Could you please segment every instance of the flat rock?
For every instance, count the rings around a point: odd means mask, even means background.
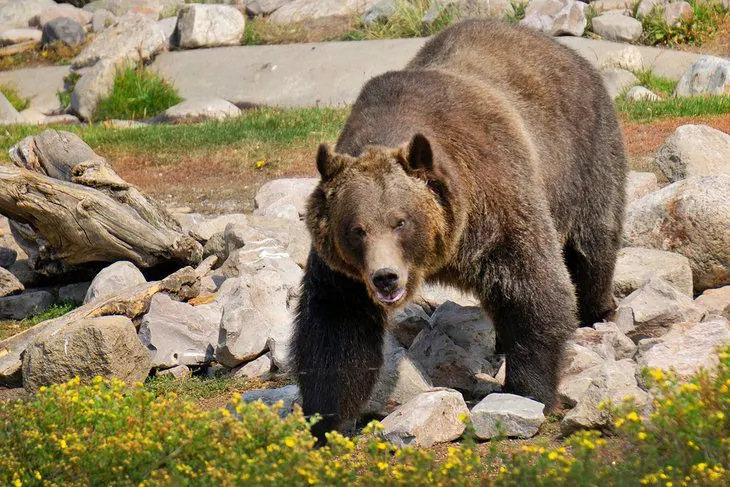
[[[48,9],[55,8],[57,4],[52,0],[15,0],[5,3],[0,3],[0,25],[4,24],[10,26],[23,28],[28,27],[32,18]]]
[[[409,303],[403,309],[396,312],[390,317],[390,321],[391,325],[389,330],[402,346],[407,348],[411,346],[417,335],[423,330],[429,327],[430,316],[418,304]]]
[[[250,362],[241,365],[231,370],[229,377],[235,379],[243,378],[247,379],[254,378],[267,378],[271,372],[272,366],[272,360],[270,354],[268,353]]]
[[[671,326],[668,332],[662,337],[644,339],[639,342],[639,348],[637,356],[637,362],[640,368],[660,369],[666,372],[672,370],[681,378],[686,379],[692,376],[701,368],[712,370],[716,367],[719,361],[717,354],[718,349],[730,342],[730,324],[726,318],[716,317],[708,321],[677,323]]]
[[[326,17],[345,16],[362,13],[375,3],[378,0],[294,0],[281,6],[268,17],[272,23],[279,24],[288,24],[309,19],[317,19]]]
[[[610,427],[611,416],[608,408],[600,407],[601,403],[609,402],[617,406],[622,404],[625,399],[630,398],[634,399],[636,407],[643,408],[650,400],[649,395],[638,386],[636,379],[636,363],[628,358],[618,361],[607,361],[593,368],[583,372],[583,377],[589,377],[590,381],[585,389],[584,393],[577,398],[577,405],[566,414],[561,422],[561,431],[565,436],[581,429],[602,429]]]
[[[189,379],[192,375],[192,371],[188,366],[184,365],[178,365],[171,368],[159,371],[155,374],[160,377],[171,377],[176,380],[184,380]]]
[[[291,2],[293,0],[250,0],[245,3],[246,11],[249,16],[256,16],[269,15],[281,7]]]
[[[189,4],[182,7],[178,14],[178,24],[179,46],[186,49],[193,48],[232,45],[240,45],[243,36],[245,20],[242,13],[234,7],[227,5]]]
[[[699,294],[704,290],[730,284],[730,238],[730,173],[713,176],[693,177],[674,183],[629,204],[624,225],[624,245],[651,248],[675,252],[687,256],[692,267],[694,291]]]
[[[309,197],[314,190],[319,181],[317,178],[292,178],[288,179],[278,179],[270,181],[261,186],[257,192],[254,200],[255,206],[254,215],[275,216],[281,208],[289,205],[293,205],[297,212],[299,217],[303,217],[306,213],[306,206]]]
[[[50,292],[43,290],[28,290],[20,294],[4,297],[0,297],[0,319],[11,320],[20,320],[44,311],[54,304],[55,299]]]
[[[662,335],[673,323],[688,321],[699,321],[706,311],[695,303],[692,298],[682,293],[661,278],[652,277],[646,284],[625,298],[619,303],[618,308],[630,308],[633,312],[636,327],[627,334],[635,342],[642,338]]]
[[[86,32],[82,25],[72,19],[64,17],[60,17],[49,21],[43,26],[42,35],[42,42],[44,45],[56,41],[62,42],[72,47],[78,46],[83,43],[86,37]]]
[[[624,247],[619,251],[613,278],[614,295],[619,299],[623,298],[641,287],[654,277],[659,277],[687,296],[693,297],[692,271],[689,260],[684,255],[660,250],[636,247]]]
[[[592,31],[607,40],[619,42],[633,42],[639,39],[643,30],[641,21],[621,15],[602,14],[592,19]]]
[[[642,70],[644,67],[643,57],[640,50],[634,46],[629,46],[621,49],[609,51],[600,55],[598,59],[598,64],[600,68],[615,68],[622,69],[634,72]]]
[[[121,316],[106,316],[78,321],[69,325],[54,333],[39,336],[36,340],[26,351],[23,358],[23,385],[26,390],[34,392],[41,386],[66,382],[77,376],[87,383],[97,375],[107,378],[116,378],[127,383],[132,383],[145,380],[151,368],[149,354],[137,337],[134,325],[129,318]]]
[[[4,297],[9,296],[23,292],[25,288],[21,282],[11,273],[7,270],[1,267],[0,268],[0,297]]]
[[[730,286],[725,286],[717,289],[709,289],[703,292],[699,297],[695,299],[695,304],[707,310],[708,315],[720,315],[730,320]]]
[[[730,174],[730,135],[706,125],[683,125],[678,127],[660,148],[656,157],[656,163],[670,182],[675,182],[690,177],[723,174]]]
[[[29,41],[40,42],[42,37],[42,33],[40,30],[32,28],[13,28],[13,29],[0,30],[0,44],[4,45],[9,44],[15,44]]]
[[[54,7],[45,9],[30,20],[30,25],[36,26],[42,28],[50,21],[60,18],[65,18],[73,20],[83,26],[89,24],[92,18],[92,13],[67,3],[59,3]]]
[[[165,110],[153,119],[155,123],[194,123],[212,120],[223,120],[227,118],[236,117],[241,115],[241,110],[236,106],[225,100],[216,98],[201,98],[186,100]]]
[[[144,276],[135,265],[130,262],[124,261],[118,261],[106,267],[99,272],[92,281],[83,303],[88,303],[94,300],[106,297],[112,294],[139,284],[146,282]]]
[[[661,98],[650,90],[642,86],[635,86],[630,88],[626,94],[626,99],[634,102],[641,101],[650,101],[648,102],[659,101]]]
[[[476,436],[481,439],[488,439],[498,436],[502,436],[522,438],[530,438],[535,435],[545,419],[543,412],[544,404],[517,395],[502,393],[497,393],[489,395],[477,404],[470,413]]]
[[[626,187],[627,197],[627,202],[631,202],[635,200],[643,197],[659,189],[656,174],[649,172],[628,171]]]
[[[465,426],[460,417],[469,413],[468,409],[460,393],[451,389],[441,388],[420,394],[398,408],[381,422],[383,429],[380,433],[386,440],[398,446],[407,446],[428,448],[435,444],[452,441],[460,437],[465,430]]]
[[[223,311],[220,302],[197,306],[172,300],[167,294],[159,293],[152,298],[148,313],[143,316],[139,330],[139,338],[149,351],[153,367],[169,368],[178,365],[194,365],[208,363],[213,360],[215,349],[217,345],[220,326]]]
[[[722,95],[726,95],[730,90],[730,60],[719,57],[711,56],[702,56],[690,66],[680,79],[675,88],[674,92],[674,96]]]
[[[391,413],[398,407],[406,403],[418,395],[432,389],[432,384],[426,373],[408,355],[406,351],[390,333],[386,333],[384,347],[384,363],[375,386],[369,400],[362,413],[385,416]]]
[[[282,418],[291,413],[294,404],[299,401],[299,388],[295,385],[289,385],[281,388],[273,389],[254,390],[246,392],[242,395],[242,399],[246,402],[253,402],[260,401],[270,407],[272,407],[280,401],[282,402],[282,407],[278,409],[278,413]]]
[[[610,96],[615,99],[616,98],[629,88],[639,83],[638,78],[631,72],[623,69],[613,68],[602,69],[601,72],[604,84]]]
[[[581,2],[573,0],[534,0],[529,2],[525,11],[525,17],[519,23],[553,36],[562,35],[570,35],[579,37],[583,35],[587,22],[585,14],[585,4]]]
[[[155,21],[145,16],[137,14],[127,14],[119,19],[116,25],[108,28],[96,36],[92,42],[78,55],[74,58],[72,66],[76,69],[93,65],[104,59],[113,61],[115,65],[128,61],[134,63],[148,61],[156,54],[164,50],[168,44],[168,40],[162,30]]]

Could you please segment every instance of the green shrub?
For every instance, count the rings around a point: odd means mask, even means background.
[[[344,40],[365,40],[399,38],[419,37],[432,35],[437,33],[453,23],[458,19],[458,12],[455,7],[446,8],[432,24],[426,25],[421,21],[431,5],[431,0],[398,0],[396,10],[386,21],[374,23],[370,25],[361,25],[356,29],[349,32],[344,36]]]
[[[182,101],[177,91],[170,83],[164,80],[156,74],[144,67],[125,67],[118,72],[115,78],[112,92],[110,96],[99,101],[94,118],[96,120],[119,119],[129,119],[133,120],[142,119],[154,116],[166,109]]]
[[[30,102],[30,98],[24,98],[20,96],[16,88],[12,86],[0,84],[0,91],[10,103],[18,112],[24,110],[29,107]]]
[[[648,15],[640,19],[643,27],[642,42],[648,45],[667,45],[672,46],[680,44],[687,44],[699,46],[714,38],[728,14],[728,8],[719,2],[700,0],[688,0],[695,13],[692,18],[687,20],[682,19],[678,25],[668,25],[663,19],[664,7],[656,6]]]
[[[526,13],[526,9],[529,2],[524,0],[510,0],[510,4],[512,8],[512,12],[506,15],[506,20],[511,23],[517,23],[525,18]]]

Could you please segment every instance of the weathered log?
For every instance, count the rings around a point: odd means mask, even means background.
[[[140,317],[148,311],[152,297],[159,292],[165,292],[179,299],[191,299],[199,294],[201,272],[190,267],[186,267],[159,281],[141,284],[109,297],[93,301],[68,313],[61,317],[40,323],[20,333],[0,342],[0,385],[7,386],[17,386],[22,383],[21,376],[22,354],[33,341],[42,333],[54,333],[68,325],[83,319],[111,315],[124,315],[134,320]]]
[[[11,220],[11,229],[19,244],[29,256],[29,262],[36,272],[45,275],[56,275],[72,270],[75,265],[123,260],[130,260],[140,267],[147,268],[169,263],[196,264],[202,256],[202,245],[191,236],[183,234],[179,223],[156,201],[146,196],[119,176],[104,158],[97,155],[76,135],[63,131],[47,130],[35,136],[25,138],[10,150],[10,157],[18,168],[4,167],[0,172],[0,212]]]

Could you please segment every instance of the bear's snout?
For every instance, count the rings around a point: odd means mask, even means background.
[[[386,295],[389,295],[398,289],[399,276],[397,271],[387,267],[379,269],[372,273],[371,279],[376,289]]]

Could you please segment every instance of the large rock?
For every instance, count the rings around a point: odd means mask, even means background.
[[[667,25],[672,25],[678,24],[682,21],[686,21],[691,20],[694,14],[694,11],[691,5],[685,1],[674,1],[676,2],[671,2],[664,6],[663,18]]]
[[[690,321],[698,321],[705,314],[705,310],[695,304],[692,298],[682,293],[661,278],[652,277],[645,285],[628,296],[620,302],[618,308],[629,308],[633,311],[636,328],[627,334],[635,341],[639,339],[663,334],[669,326],[677,322]]]
[[[365,11],[360,17],[360,21],[363,25],[368,26],[381,22],[387,21],[390,17],[398,11],[399,4],[398,0],[379,0]]]
[[[487,396],[472,409],[470,414],[476,436],[481,439],[488,439],[498,436],[502,436],[522,438],[530,438],[536,434],[541,424],[545,421],[544,411],[544,404],[530,399],[511,394],[494,393]]]
[[[651,172],[645,172],[629,171],[627,178],[626,184],[627,202],[632,202],[649,194],[659,189],[656,175]]]
[[[0,319],[5,320],[20,320],[47,310],[55,301],[53,296],[50,292],[43,290],[29,290],[21,294],[3,297],[0,297]]]
[[[96,275],[88,289],[84,302],[87,303],[97,299],[103,298],[130,287],[146,282],[145,277],[133,263],[125,261],[121,261],[110,265],[103,269]]]
[[[72,47],[78,46],[83,43],[86,37],[86,32],[82,25],[75,20],[64,17],[59,17],[48,22],[43,26],[42,35],[42,42],[44,45],[56,41],[62,42]]]
[[[688,296],[693,297],[692,272],[689,261],[685,256],[675,253],[652,249],[633,247],[624,247],[619,251],[614,274],[613,283],[614,295],[619,299],[629,295],[641,287],[654,277],[658,277],[666,281],[679,291]]]
[[[19,113],[0,91],[0,124],[5,123],[15,123],[19,122],[21,118]]]
[[[93,41],[73,60],[72,66],[76,69],[93,65],[104,59],[111,60],[116,65],[122,62],[130,62],[135,63],[147,61],[167,47],[168,41],[163,31],[155,21],[145,16],[137,14],[129,14],[119,19],[118,23],[112,27],[106,29],[95,37]]]
[[[180,365],[188,365],[203,364],[212,361],[217,344],[222,314],[222,306],[216,302],[195,307],[189,304],[172,300],[167,294],[159,293],[152,298],[148,313],[143,316],[139,332],[139,338],[149,351],[153,367],[165,368]]]
[[[281,388],[273,389],[254,390],[246,392],[242,395],[242,399],[247,403],[260,401],[266,405],[272,407],[281,401],[282,405],[278,410],[278,413],[282,418],[291,413],[294,404],[299,401],[299,390],[297,385],[289,385]]]
[[[410,358],[405,350],[390,333],[386,333],[384,347],[384,363],[370,398],[363,411],[366,414],[387,415],[416,396],[431,389],[432,385],[426,373],[414,362]]]
[[[196,99],[188,99],[165,110],[155,117],[154,121],[158,123],[192,123],[213,120],[223,120],[227,118],[241,116],[241,111],[238,107],[227,101],[219,98],[200,98]]]
[[[269,18],[272,23],[281,24],[289,24],[295,22],[311,19],[317,19],[326,17],[345,16],[362,13],[375,3],[378,0],[294,0],[284,5],[279,7]]]
[[[599,56],[598,61],[599,68],[615,68],[622,69],[634,72],[642,70],[644,66],[643,57],[640,50],[634,46],[630,46],[617,50],[609,51]]]
[[[730,324],[726,318],[717,317],[709,321],[703,322],[688,322],[674,324],[664,336],[655,338],[650,338],[640,341],[637,359],[638,367],[657,368],[667,372],[671,369],[680,377],[686,379],[693,375],[701,368],[714,369],[718,363],[717,350],[730,343]]]
[[[184,6],[178,14],[178,40],[180,48],[189,48],[210,47],[230,45],[239,45],[243,36],[245,20],[242,13],[234,7],[226,5],[190,4]]]
[[[56,7],[56,3],[52,0],[13,0],[9,2],[0,3],[0,25],[4,24],[8,26],[24,28],[29,26],[31,19],[37,15],[41,14],[45,10]]]
[[[1,267],[0,268],[0,297],[10,296],[16,294],[23,292],[25,288],[21,282],[11,273],[7,270]]]
[[[656,163],[670,182],[674,182],[690,177],[723,174],[730,174],[730,136],[724,132],[705,125],[682,125],[672,134],[660,148],[656,157]]]
[[[694,301],[699,306],[706,309],[708,315],[718,315],[730,320],[730,286],[726,286],[716,289],[708,289]]]
[[[65,18],[73,20],[83,26],[89,24],[92,18],[92,13],[67,3],[61,3],[52,8],[46,9],[31,19],[30,24],[42,28],[50,21],[60,18]]]
[[[592,327],[582,327],[577,329],[573,336],[573,340],[576,345],[584,347],[594,352],[604,360],[612,360],[633,359],[637,348],[634,342],[625,335],[618,327],[615,323],[609,322],[605,323],[597,323]]]
[[[270,354],[268,353],[252,361],[235,368],[231,370],[229,377],[234,379],[245,378],[243,379],[254,378],[265,378],[270,374],[272,367],[272,360]]]
[[[25,352],[23,360],[23,384],[26,390],[34,392],[41,386],[65,382],[77,376],[86,382],[98,375],[107,378],[116,378],[128,383],[144,381],[150,371],[151,365],[148,352],[137,337],[134,325],[129,318],[120,316],[107,316],[78,321],[53,334],[40,336]]]
[[[407,446],[428,448],[435,444],[452,441],[460,437],[465,429],[465,424],[460,417],[468,415],[469,411],[460,393],[449,389],[442,388],[420,394],[398,408],[381,422],[383,429],[380,433],[386,440],[398,446]]]
[[[626,99],[630,101],[638,102],[649,101],[647,102],[659,101],[661,98],[650,90],[642,86],[634,86],[628,90],[626,94]]]
[[[451,301],[462,306],[479,306],[479,300],[471,293],[467,294],[454,287],[444,286],[437,284],[427,284],[422,286],[417,296],[415,296],[413,302],[423,307],[426,312],[430,313],[447,301]]]
[[[694,291],[698,294],[706,289],[730,284],[730,237],[730,174],[689,178],[672,184],[632,203],[628,207],[623,236],[625,245],[653,248],[675,252],[687,256],[692,267]]]
[[[582,36],[587,24],[587,20],[585,14],[585,3],[573,0],[532,0],[527,6],[525,13],[525,18],[520,21],[520,24],[525,25],[553,36],[562,35]]]
[[[606,39],[611,41],[624,42],[633,42],[639,39],[643,30],[641,22],[633,18],[621,15],[602,14],[592,19],[592,26],[593,32]]]
[[[270,181],[261,186],[254,199],[255,205],[254,215],[277,216],[282,207],[289,205],[294,205],[300,218],[306,214],[306,206],[308,198],[314,190],[319,181],[317,178],[293,178],[289,179],[279,179]]]
[[[31,41],[36,42],[40,42],[42,37],[42,33],[40,30],[32,28],[16,28],[4,30],[0,29],[0,45],[14,44]]]
[[[98,62],[91,68],[83,74],[74,87],[71,98],[70,110],[84,120],[91,120],[95,113],[99,100],[104,98],[110,95],[113,89],[114,81],[117,70],[120,64],[113,60],[105,59]]]
[[[638,5],[636,9],[636,18],[640,19],[647,16],[652,13],[655,8],[662,7],[665,2],[664,0],[641,0]]]
[[[291,2],[293,0],[250,0],[245,3],[247,14],[253,17],[254,16],[269,15],[281,7]]]
[[[492,321],[479,306],[462,306],[451,301],[447,301],[438,307],[430,318],[430,325],[432,329],[443,331],[456,345],[463,348],[475,361],[495,356],[496,338],[496,331]],[[496,370],[484,370],[489,373],[496,372]]]
[[[94,11],[92,15],[92,31],[97,34],[102,32],[108,28],[113,26],[117,21],[115,15],[106,9],[101,8]]]
[[[423,330],[428,328],[430,319],[428,315],[421,306],[411,303],[401,310],[394,313],[390,316],[391,322],[390,331],[395,337],[401,345],[407,348],[411,346],[417,335]]]
[[[605,359],[592,350],[588,348],[571,341],[566,346],[564,357],[564,366],[562,370],[561,380],[558,389],[559,396],[562,403],[570,408],[574,407],[584,395],[592,382],[592,378],[594,374],[593,370],[604,363]]]
[[[713,56],[703,56],[690,66],[680,79],[675,88],[674,92],[674,96],[722,95],[730,94],[730,60]]]
[[[610,96],[614,99],[616,98],[629,88],[639,83],[638,78],[631,72],[623,69],[613,68],[608,68],[601,70],[601,73],[604,85]]]
[[[637,407],[642,408],[650,401],[648,394],[638,387],[636,376],[636,363],[628,358],[617,361],[609,361],[583,372],[577,379],[589,377],[590,379],[583,393],[577,397],[577,405],[566,414],[561,423],[561,431],[567,435],[579,429],[602,429],[610,426],[611,416],[608,408],[600,406],[608,402],[620,406],[626,398],[633,398]]]

